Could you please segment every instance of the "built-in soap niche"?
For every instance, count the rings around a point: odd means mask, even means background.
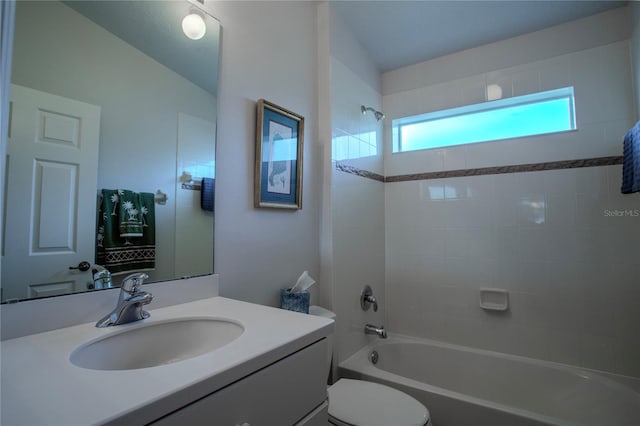
[[[480,288],[479,303],[481,308],[487,311],[500,312],[506,312],[509,308],[509,293],[507,290],[498,288]]]

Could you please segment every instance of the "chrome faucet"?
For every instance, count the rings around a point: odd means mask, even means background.
[[[374,312],[377,312],[378,308],[378,303],[376,298],[373,294],[372,288],[366,284],[361,293],[360,298],[360,304],[363,311],[367,311],[372,304]]]
[[[95,265],[92,269],[93,279],[93,289],[99,289],[112,288],[113,286],[111,274],[107,269],[99,265]]]
[[[138,273],[127,276],[123,281],[120,291],[116,308],[109,314],[96,323],[96,327],[102,328],[136,321],[148,318],[150,314],[142,309],[143,306],[151,302],[153,298],[152,294],[145,291],[140,290],[144,280],[148,278],[148,275],[144,273]]]
[[[373,325],[369,324],[365,324],[365,334],[371,334],[376,335],[381,338],[386,339],[387,337],[387,333],[383,326],[377,327]]]

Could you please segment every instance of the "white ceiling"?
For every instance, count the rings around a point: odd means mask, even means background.
[[[65,4],[175,72],[216,96],[217,91],[220,33],[220,23],[214,18],[206,14],[203,15],[207,26],[207,32],[201,40],[190,40],[181,31],[181,20],[192,8],[192,3],[185,0],[142,1],[138,0],[93,0],[89,1],[63,0]]]
[[[506,0],[498,1],[477,0],[473,1],[444,0],[438,1],[430,0],[414,1],[388,0],[366,1],[332,1],[331,5],[364,48],[368,51],[372,60],[382,72],[421,62],[455,52],[517,36],[626,5],[627,1]]]

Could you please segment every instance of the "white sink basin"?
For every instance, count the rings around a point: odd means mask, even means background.
[[[213,351],[237,339],[244,331],[243,326],[230,320],[207,318],[188,318],[171,320],[136,326],[137,324],[116,327],[130,327],[82,345],[74,350],[70,356],[71,363],[79,367],[96,370],[128,370],[159,366],[184,360]]]

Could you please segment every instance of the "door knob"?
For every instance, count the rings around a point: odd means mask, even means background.
[[[76,266],[71,266],[70,265],[69,270],[71,270],[77,269],[83,272],[87,271],[91,268],[91,264],[90,263],[86,261],[82,261]]]

